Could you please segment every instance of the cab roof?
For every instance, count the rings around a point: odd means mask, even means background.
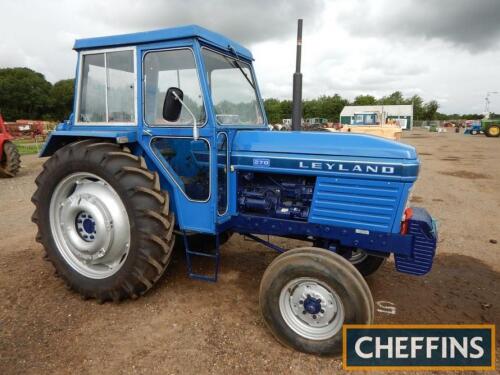
[[[189,38],[196,38],[223,49],[233,48],[238,55],[253,61],[253,57],[250,51],[238,43],[231,40],[220,34],[211,31],[197,25],[189,25],[172,28],[166,28],[157,30],[127,34],[100,37],[80,39],[76,39],[73,49],[78,51],[83,50],[105,48],[124,46],[132,46],[141,44],[184,39]]]

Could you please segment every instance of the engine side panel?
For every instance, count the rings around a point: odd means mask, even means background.
[[[388,232],[393,232],[394,223],[401,220],[401,200],[406,202],[408,185],[400,182],[345,178],[318,177],[316,183],[311,209],[308,221],[313,223],[371,231]]]

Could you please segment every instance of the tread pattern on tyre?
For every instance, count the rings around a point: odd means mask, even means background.
[[[14,176],[18,173],[21,166],[20,154],[16,146],[12,142],[6,141],[3,145],[2,169],[6,172],[8,177]]]
[[[169,264],[175,239],[173,234],[175,218],[169,207],[169,195],[161,190],[158,173],[148,170],[144,158],[132,154],[129,149],[110,142],[91,140],[83,140],[68,145],[58,150],[43,166],[43,171],[36,179],[37,189],[31,199],[36,208],[31,220],[39,227],[36,239],[45,249],[47,260],[51,261],[57,272],[71,288],[81,294],[83,298],[96,298],[98,302],[117,301],[129,298],[134,299],[145,294],[160,278]],[[80,281],[84,278],[63,261],[52,238],[48,216],[48,209],[52,192],[45,188],[56,172],[63,164],[77,161],[97,165],[112,176],[111,184],[120,187],[120,194],[127,208],[131,227],[132,244],[128,256],[120,270],[112,277],[113,281],[96,285],[97,281],[92,281],[92,286],[88,287]]]

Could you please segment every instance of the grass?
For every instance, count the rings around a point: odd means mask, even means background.
[[[12,141],[16,146],[17,147],[20,154],[23,155],[38,154],[43,146],[43,141],[38,141],[31,139],[21,139],[17,140]]]

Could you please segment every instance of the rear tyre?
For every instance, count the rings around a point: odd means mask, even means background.
[[[330,251],[312,247],[292,249],[277,257],[266,270],[261,281],[259,299],[263,318],[275,337],[284,345],[303,352],[321,355],[336,355],[342,352],[342,324],[369,324],[373,322],[374,314],[374,305],[372,296],[368,286],[358,271],[343,257]]]
[[[499,137],[500,135],[500,126],[498,125],[490,125],[486,130],[485,134],[489,137]]]
[[[351,257],[347,258],[350,263],[365,277],[370,275],[376,272],[385,262],[386,258],[374,256],[367,254],[364,250],[360,249],[356,249],[351,252]]]
[[[5,141],[3,145],[3,154],[1,160],[2,160],[0,164],[1,168],[2,175],[6,177],[14,177],[19,171],[21,165],[20,156],[17,148],[15,144],[9,141]]]
[[[146,293],[162,275],[169,263],[175,238],[173,234],[174,216],[169,209],[169,197],[160,187],[158,174],[148,170],[143,158],[131,154],[129,150],[113,143],[91,140],[86,140],[71,144],[57,151],[44,165],[43,170],[36,180],[37,189],[32,198],[36,208],[32,218],[38,229],[37,239],[44,247],[48,258],[54,266],[57,272],[70,287],[86,298],[95,298],[100,302],[138,297]]]

